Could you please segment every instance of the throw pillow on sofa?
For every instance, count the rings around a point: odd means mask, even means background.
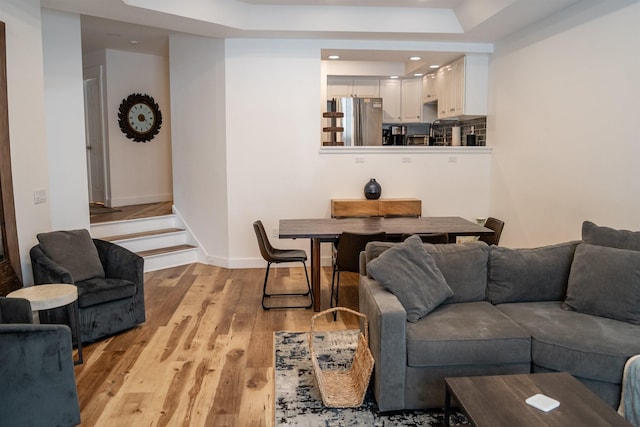
[[[606,317],[639,325],[640,321],[640,252],[637,251],[600,246],[583,243],[578,246],[575,253],[568,282],[567,294],[564,307],[583,313]]]
[[[423,244],[426,251],[432,256],[450,288],[453,292],[453,296],[446,300],[445,304],[463,302],[484,301],[486,296],[487,278],[487,267],[489,255],[489,246],[480,240],[456,244]],[[365,254],[367,265],[383,253],[398,244],[397,243],[383,242],[371,242],[366,245]],[[366,274],[371,277],[370,271],[367,267]]]
[[[445,304],[463,302],[484,301],[486,297],[487,279],[487,270],[490,248],[484,241],[472,241],[458,244],[424,244],[426,251],[432,256],[454,295],[445,301]]]
[[[635,231],[621,230],[614,229],[609,227],[599,226],[589,221],[584,221],[582,227],[582,240],[586,243],[602,246],[640,251],[640,232]]]
[[[86,229],[80,229],[76,230],[63,230],[37,234],[37,238],[42,250],[49,258],[69,271],[75,282],[78,282],[94,278],[105,278],[105,273],[99,257],[97,249],[89,233]]]
[[[492,245],[489,256],[489,276],[487,290],[487,296],[490,302],[494,304],[534,301],[561,301],[566,297],[567,284],[575,250],[580,241],[573,241],[564,243],[535,248],[519,249],[511,249]]]
[[[382,286],[397,297],[407,313],[407,321],[416,322],[432,311],[453,294],[442,273],[438,268],[433,258],[426,250],[419,236],[413,236],[401,243],[397,244],[385,251],[367,265],[367,270],[375,280],[382,284]]]

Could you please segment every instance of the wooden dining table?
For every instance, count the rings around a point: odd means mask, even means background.
[[[292,239],[307,238],[311,239],[311,281],[314,300],[313,306],[315,311],[321,311],[320,272],[321,264],[320,251],[322,242],[336,242],[342,232],[367,233],[386,232],[387,236],[399,238],[404,234],[448,233],[450,243],[455,243],[458,236],[469,236],[492,235],[495,231],[460,217],[365,217],[363,218],[326,218],[304,219],[281,219],[279,223],[279,238],[283,239],[288,238]]]

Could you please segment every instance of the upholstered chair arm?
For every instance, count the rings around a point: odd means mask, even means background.
[[[405,408],[405,380],[407,363],[406,344],[406,329],[407,315],[405,310],[395,295],[384,289],[380,283],[364,275],[359,275],[359,310],[368,317],[369,327],[370,347],[375,361],[374,372],[374,394],[381,413]]]
[[[45,255],[38,244],[31,249],[30,254],[32,265],[32,269],[34,277],[34,284],[61,283],[73,284],[74,282],[72,275],[68,270],[57,264]]]
[[[0,297],[0,323],[5,324],[11,324],[22,323],[29,324],[33,323],[32,311],[30,303],[28,300],[21,298],[6,298]]]
[[[25,426],[47,425],[52,426],[71,426],[80,424],[80,413],[75,378],[72,350],[71,331],[67,325],[2,324],[0,328],[0,383],[4,385],[0,390],[0,400],[4,406],[0,414],[0,425]]]
[[[110,242],[98,239],[93,239],[97,249],[105,272],[105,277],[114,278],[129,280],[141,286],[143,282],[143,275],[144,259],[131,251],[123,247]]]

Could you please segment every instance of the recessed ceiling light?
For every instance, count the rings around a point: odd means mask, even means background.
[[[423,73],[414,73],[414,76],[417,77],[423,76]]]
[[[393,75],[388,78],[393,79],[397,79],[400,77],[396,75]]]
[[[435,65],[430,65],[429,68],[434,69],[436,69],[440,67],[439,65],[433,64]]]
[[[133,45],[137,45],[139,42],[136,40],[131,40],[130,39],[129,44]]]
[[[331,55],[327,57],[329,58],[327,59],[335,60],[341,58],[337,55]]]
[[[413,56],[409,58],[411,61],[417,61],[423,59],[419,56]]]

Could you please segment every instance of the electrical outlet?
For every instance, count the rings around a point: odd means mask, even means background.
[[[273,228],[275,229],[272,229],[272,238],[278,238],[279,236],[279,230],[277,228]]]
[[[451,163],[456,163],[457,161],[457,157],[452,156],[448,158],[448,162]]]
[[[47,201],[47,197],[46,190],[44,189],[39,189],[34,191],[33,195],[34,199],[34,204],[39,204],[44,203]]]
[[[365,163],[365,158],[363,157],[356,157],[355,159],[355,163]]]
[[[411,163],[411,158],[409,157],[402,157],[402,163]]]

